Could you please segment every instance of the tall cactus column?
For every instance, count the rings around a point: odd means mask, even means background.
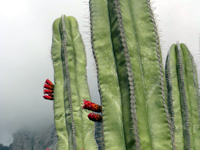
[[[56,130],[58,135],[58,139],[57,150],[96,150],[97,146],[95,141],[94,124],[93,122],[89,121],[87,117],[88,111],[81,108],[83,100],[84,99],[90,100],[90,97],[87,83],[86,70],[86,59],[83,42],[82,41],[81,36],[78,30],[78,25],[75,19],[72,17],[63,16],[55,21],[53,25],[53,35],[52,52],[52,56],[54,68],[54,78],[55,82],[54,91],[54,115]]]
[[[162,66],[162,60],[157,31],[149,0],[90,0],[91,32],[92,46],[97,67],[99,87],[103,111],[103,126],[105,149],[112,150],[120,149],[121,150],[131,150],[135,149],[156,150],[160,149],[164,150],[175,149],[171,124],[166,103],[166,89],[164,79],[164,74]]]
[[[176,147],[177,150],[198,150],[200,147],[200,101],[199,97],[198,84],[196,68],[193,57],[185,45],[177,43],[172,45],[167,57],[166,64],[166,74],[168,90],[168,98],[169,110],[172,120],[175,139]]]
[[[64,92],[63,85],[64,87],[63,71],[62,67],[61,54],[61,39],[60,35],[59,26],[60,18],[59,18],[55,20],[53,24],[53,32],[52,45],[52,49],[51,54],[52,52],[52,57],[54,69],[54,84],[55,82],[54,89],[54,102],[53,100],[54,106],[54,120],[57,134],[58,138],[57,146],[57,150],[66,149],[68,149],[68,135],[65,122],[65,111],[63,94]]]

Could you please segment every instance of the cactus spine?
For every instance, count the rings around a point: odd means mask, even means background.
[[[199,107],[200,109],[198,86],[196,67],[194,62],[193,57],[185,45],[177,43],[172,45],[168,54],[166,62],[166,75],[168,90],[168,106],[171,117],[175,139],[176,147],[177,150],[195,150],[199,149],[200,145],[199,141],[200,141],[200,118]]]

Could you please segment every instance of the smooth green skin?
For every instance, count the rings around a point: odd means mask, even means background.
[[[173,44],[170,49],[166,62],[166,75],[168,87],[168,91],[169,111],[171,115],[174,128],[176,148],[178,150],[198,150],[200,146],[200,130],[199,101],[198,84],[196,68],[193,57],[187,48],[184,44]],[[190,125],[187,127],[187,123]],[[189,131],[189,133],[186,132]]]
[[[147,0],[108,0],[108,5],[106,0],[91,0],[90,3],[92,32],[92,42],[98,69],[98,75],[100,91],[103,109],[103,119],[104,135],[105,149],[111,150],[118,149],[122,150],[125,149],[130,150],[135,149],[156,150],[160,149],[165,150],[172,150],[172,145],[169,127],[170,120],[167,117],[168,113],[165,102],[166,90],[164,80],[161,55],[160,50],[159,43],[148,5]],[[130,99],[130,89],[134,89],[134,93],[132,95],[136,105],[136,114],[131,114],[131,110],[134,110],[134,103]],[[140,144],[136,147],[135,140],[138,135]],[[137,118],[137,125],[132,125],[136,122],[132,119],[131,115]],[[139,133],[133,133],[135,127]],[[130,81],[129,77],[134,78],[134,82]],[[129,68],[132,72],[128,73]]]
[[[52,49],[51,51],[54,69],[54,99],[53,103],[54,109],[54,120],[58,138],[57,146],[57,150],[61,150],[68,149],[68,136],[66,128],[65,119],[64,99],[63,96],[63,83],[64,85],[63,78],[63,74],[61,56],[61,42],[59,30],[59,24],[60,18],[59,18],[55,20],[53,24],[53,32],[52,45]]]
[[[60,93],[64,101],[64,109],[65,109],[63,113],[65,118],[65,119],[61,122],[65,124],[65,133],[67,130],[68,137],[65,141],[68,146],[59,150],[65,150],[63,149],[70,150],[97,150],[97,146],[95,141],[94,128],[94,122],[89,121],[87,117],[89,111],[84,110],[80,107],[82,107],[83,99],[90,100],[90,96],[88,87],[87,83],[86,70],[86,57],[82,40],[80,33],[79,33],[77,21],[72,17],[62,16],[59,20],[59,33],[57,33],[57,36],[60,36],[61,47],[60,47],[59,56],[60,54],[59,60],[62,67],[62,71],[59,75],[59,78],[62,78],[62,86],[58,87],[61,89],[62,93]],[[55,69],[55,76],[57,73]]]

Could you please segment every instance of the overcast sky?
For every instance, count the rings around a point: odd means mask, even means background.
[[[33,129],[43,126],[48,126],[53,123],[53,102],[44,100],[43,97],[43,85],[46,78],[48,78],[53,82],[53,68],[51,59],[52,25],[54,20],[64,14],[68,16],[74,16],[79,23],[81,33],[85,42],[88,61],[88,78],[92,99],[98,103],[98,93],[96,85],[94,62],[92,56],[89,40],[90,39],[88,26],[89,24],[89,9],[87,4],[87,0],[16,0],[6,0],[1,2],[0,9],[0,142],[8,146],[12,141],[12,133],[22,128],[29,128]],[[195,56],[195,61],[198,58],[200,30],[200,8],[199,10],[200,0],[155,0],[153,6],[157,8],[154,10],[158,23],[163,55],[164,60],[170,46],[178,41],[186,44],[191,51]]]

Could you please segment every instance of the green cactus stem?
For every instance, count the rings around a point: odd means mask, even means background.
[[[171,117],[171,119],[173,126],[175,140],[176,150],[198,150],[200,147],[200,109],[200,103],[198,87],[197,73],[196,68],[193,57],[186,46],[182,44],[177,43],[172,45],[168,54],[166,62],[166,75],[168,91],[168,106]]]
[[[103,116],[103,130],[105,149],[110,150],[114,150],[118,149],[123,150],[156,150],[160,149],[164,150],[175,149],[174,144],[171,122],[166,104],[166,88],[162,64],[162,60],[157,29],[152,11],[150,5],[150,0],[90,0],[91,32],[92,47],[97,68],[98,78],[98,82],[103,110],[102,112]]]
[[[90,96],[88,87],[87,83],[86,70],[86,59],[84,47],[80,33],[79,33],[77,21],[72,17],[63,16],[54,21],[53,28],[52,58],[54,67],[54,79],[55,83],[54,90],[54,115],[55,123],[58,139],[57,150],[97,150],[97,146],[95,141],[94,126],[94,122],[88,120],[87,115],[89,111],[81,109],[81,104],[84,99],[90,100]]]

